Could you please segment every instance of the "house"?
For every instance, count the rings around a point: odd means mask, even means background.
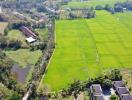
[[[128,91],[127,87],[119,87],[117,88],[116,89],[116,90],[119,95],[124,94],[129,94],[129,89]]]
[[[120,100],[132,100],[132,97],[130,93],[129,92],[128,88],[124,85],[123,81],[114,81],[113,83],[114,89],[115,87],[116,92],[120,98]]]
[[[23,26],[21,27],[20,28],[20,29],[26,37],[26,40],[30,43],[32,43],[36,41],[37,35],[28,28],[24,26]]]
[[[104,100],[102,93],[102,90],[100,84],[94,84],[90,86],[91,98],[91,100]]]
[[[32,43],[36,41],[37,40],[31,37],[25,39],[30,43]]]
[[[37,36],[37,35],[28,28],[24,26],[20,27],[20,29],[27,38],[31,37],[35,39]]]
[[[132,96],[129,94],[122,94],[121,96],[121,100],[132,100]]]
[[[120,87],[124,87],[124,85],[123,81],[114,81],[113,84],[114,88]]]

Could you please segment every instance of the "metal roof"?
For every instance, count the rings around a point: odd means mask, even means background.
[[[91,92],[94,94],[92,95],[101,95],[102,94],[102,90],[100,84],[93,84],[92,86],[91,84],[90,90],[91,88]]]
[[[129,94],[123,94],[120,96],[121,100],[132,100],[132,96]]]

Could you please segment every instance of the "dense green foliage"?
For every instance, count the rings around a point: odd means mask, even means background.
[[[0,83],[0,99],[3,100],[21,100],[21,98],[19,94],[18,93],[11,90],[10,90],[4,86],[4,85]]]
[[[13,63],[12,60],[7,57],[6,58],[5,52],[4,54],[1,50],[0,52],[0,82],[6,83],[7,79],[8,81],[10,70],[11,68]]]
[[[1,36],[0,39],[0,49],[11,49],[15,50],[20,48],[22,43],[20,42],[22,41],[11,39],[10,39],[7,37]]]

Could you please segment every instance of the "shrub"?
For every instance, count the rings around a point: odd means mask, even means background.
[[[108,79],[104,79],[102,84],[103,88],[110,89],[112,86],[112,81]]]
[[[118,97],[115,95],[111,95],[110,100],[118,100]]]
[[[98,4],[95,8],[95,10],[103,10],[105,8],[103,6],[99,5]]]

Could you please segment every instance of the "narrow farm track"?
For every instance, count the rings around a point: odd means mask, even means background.
[[[101,70],[102,70],[102,66],[99,53],[98,48],[97,48],[95,39],[92,33],[90,28],[89,27],[87,22],[85,21],[87,20],[83,20],[86,22],[84,22],[87,27],[87,29],[93,44],[93,48],[95,49],[96,58],[96,62],[100,69]]]

